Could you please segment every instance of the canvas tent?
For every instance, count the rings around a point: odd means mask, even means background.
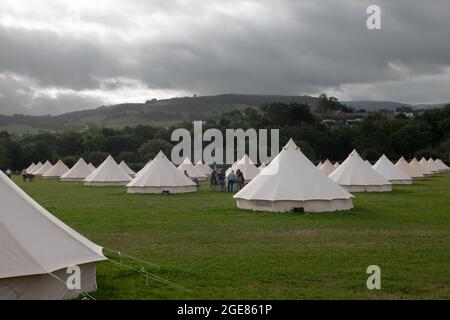
[[[89,163],[88,166],[91,170],[92,172],[96,170],[96,167],[91,163]]]
[[[418,170],[410,165],[404,158],[405,157],[401,157],[397,162],[395,165],[395,167],[396,167],[402,171],[405,174],[411,178],[414,179],[424,178],[424,176],[422,173],[422,171]]]
[[[450,168],[443,162],[441,161],[443,160],[437,159],[436,158],[435,162],[440,171],[446,171],[450,170]]]
[[[429,169],[423,166],[418,162],[416,158],[413,158],[410,163],[410,166],[414,168],[415,170],[419,172],[424,176],[431,176],[432,174],[432,172],[428,170]]]
[[[304,155],[291,139],[282,150],[263,171],[234,196],[239,208],[263,211],[281,212],[293,210],[295,208],[301,208],[307,212],[318,212],[342,210],[347,210],[353,208],[352,199],[353,196],[325,175],[319,171],[317,167]]]
[[[162,151],[160,151],[153,161],[146,166],[127,186],[128,190],[128,193],[161,193],[165,192],[174,193],[184,193],[197,191],[197,187],[195,183],[181,171],[177,169],[173,163],[166,157]]]
[[[178,166],[178,170],[180,170],[183,174],[186,170],[188,176],[193,179],[196,179],[200,181],[205,180],[206,180],[207,176],[192,164],[192,162],[186,157],[182,163]]]
[[[46,172],[54,166],[48,161],[46,161],[39,169],[34,171],[34,175],[39,176],[41,176]]]
[[[258,167],[260,171],[265,168],[267,167],[265,163],[263,163]]]
[[[141,172],[143,172],[146,167],[153,161],[151,160],[148,162],[147,162],[145,166],[140,170],[136,173],[135,177],[139,176]]]
[[[427,163],[429,167],[430,168],[431,168],[433,172],[439,172],[440,170],[439,166],[436,165],[435,161],[431,158],[429,158],[427,162]]]
[[[44,173],[43,176],[44,179],[57,179],[69,171],[69,169],[64,163],[62,160],[59,160],[55,165]]]
[[[36,166],[35,162],[34,164],[33,162],[26,170],[27,173],[31,173],[32,171]]]
[[[327,176],[329,176],[335,169],[332,163],[327,159],[319,168],[319,170]]]
[[[369,164],[365,162],[355,150],[353,150],[344,162],[336,170],[331,173],[329,177],[350,192],[383,192],[392,190],[390,182],[385,178],[374,170]]]
[[[402,171],[398,168],[383,154],[380,158],[372,167],[376,171],[383,176],[393,184],[412,184],[412,179]]]
[[[126,163],[126,162],[122,160],[120,164],[119,165],[120,168],[131,176],[134,177],[136,174],[136,172],[135,172],[130,168],[129,167]]]
[[[334,165],[334,168],[337,169],[340,165],[338,161],[336,161]]]
[[[29,172],[28,173],[35,175],[35,171],[36,172],[44,165],[40,162],[38,162],[34,168]]]
[[[320,161],[317,165],[316,167],[319,168],[324,164]]]
[[[433,167],[435,166],[431,166],[427,160],[426,160],[423,156],[419,162],[420,165],[433,174],[434,173],[438,171]]]
[[[96,263],[106,259],[102,253],[102,248],[91,242],[56,218],[37,203],[2,173],[0,173],[0,197],[3,204],[0,215],[0,299],[68,299],[77,297],[82,292],[88,292],[96,290]],[[81,290],[69,290],[65,282],[70,274],[66,273],[68,266],[80,266],[81,276]]]
[[[132,180],[129,174],[120,168],[120,167],[110,154],[103,163],[93,172],[87,177],[83,180],[85,185],[90,186],[122,186],[127,184]]]
[[[205,163],[205,165],[200,159],[196,164],[195,166],[198,170],[204,174],[204,175],[209,176],[212,172],[213,171],[209,165]]]
[[[225,176],[228,177],[228,175],[232,172],[230,171],[235,171],[234,169],[238,161],[238,160],[236,161],[232,164],[230,168],[228,168],[225,172]]]
[[[93,172],[92,170],[84,160],[83,158],[80,158],[76,164],[67,172],[63,175],[61,177],[61,181],[82,181]]]
[[[241,171],[246,182],[248,182],[255,178],[260,172],[260,171],[246,153],[239,161],[238,160],[232,170],[234,170],[235,174],[239,169]]]

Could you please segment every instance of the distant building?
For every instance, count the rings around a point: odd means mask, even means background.
[[[414,111],[411,107],[402,105],[404,106],[400,107],[397,107],[394,112],[395,116],[396,115],[402,114],[408,118],[413,118],[414,116]]]

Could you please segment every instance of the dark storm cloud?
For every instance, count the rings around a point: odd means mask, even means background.
[[[113,0],[81,3],[78,7],[71,7],[70,2],[46,2],[39,14],[32,14],[26,7],[33,7],[33,1],[16,10],[16,2],[10,1],[0,15],[0,80],[0,112],[9,113],[13,111],[40,113],[55,113],[125,100],[131,97],[164,96],[183,92],[205,94],[233,92],[238,93],[316,94],[325,91],[344,99],[389,99],[410,102],[437,102],[450,100],[450,95],[446,89],[450,84],[450,44],[447,40],[450,29],[447,13],[450,5],[447,1],[437,0],[425,3],[418,0],[378,1],[382,11],[382,31],[369,31],[366,27],[366,8],[372,1],[215,1],[135,1],[127,3]]]

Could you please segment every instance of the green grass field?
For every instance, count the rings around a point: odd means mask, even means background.
[[[122,263],[137,269],[144,267],[146,271],[180,285],[189,290],[184,291],[151,279],[147,279],[136,272],[107,261],[98,264],[98,291],[92,295],[98,299],[450,299],[450,172],[418,182],[411,186],[395,186],[393,192],[356,194],[353,210],[344,212],[305,214],[256,213],[237,209],[231,194],[211,192],[205,184],[198,193],[167,196],[157,195],[128,195],[125,188],[115,187],[97,188],[84,186],[80,183],[67,183],[40,180],[25,184],[16,179],[21,187],[47,209],[73,228],[100,245],[146,261],[149,265],[123,257]],[[373,263],[381,267],[382,290],[368,290],[366,268]],[[107,255],[119,261],[119,257],[106,251]]]

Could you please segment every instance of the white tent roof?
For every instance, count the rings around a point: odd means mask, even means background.
[[[91,242],[56,218],[38,204],[2,173],[0,173],[0,199],[2,203],[2,209],[0,213],[0,278],[4,278],[51,273],[57,270],[70,266],[99,261],[107,259],[102,255],[102,248]]]
[[[84,179],[84,182],[129,182],[132,180],[129,174],[120,168],[120,167],[110,154],[103,163],[93,172],[89,176]]]
[[[430,169],[431,167],[432,171],[436,172],[440,171],[439,165],[438,167],[435,162],[432,158],[429,158],[427,162]]]
[[[246,181],[254,179],[261,171],[260,171],[246,153],[235,165],[235,166],[231,169],[235,171],[235,173],[239,170],[242,172],[243,176]]]
[[[225,176],[228,177],[228,176],[231,172],[232,171],[233,171],[235,167],[238,162],[239,161],[235,161],[231,166],[232,167],[228,168],[225,172]]]
[[[320,161],[317,165],[316,167],[319,168],[324,164]]]
[[[390,185],[391,183],[385,178],[374,170],[369,164],[365,162],[354,149],[347,158],[336,170],[331,173],[329,177],[341,185],[348,186],[375,186]]]
[[[85,162],[83,158],[80,158],[76,164],[67,172],[63,175],[62,174],[61,179],[84,179],[93,172],[86,162]]]
[[[412,178],[419,178],[424,177],[424,176],[421,171],[414,167],[409,164],[404,158],[405,157],[401,157],[397,162],[395,165],[395,167],[396,167],[402,171],[403,173]]]
[[[267,167],[265,163],[263,163],[258,167],[260,171],[265,168]]]
[[[47,171],[53,167],[53,165],[47,160],[39,169],[34,171],[34,175],[42,175]]]
[[[31,173],[34,168],[35,168],[36,164],[34,163],[32,163],[26,170],[27,173]]]
[[[119,165],[120,168],[127,173],[132,176],[136,175],[136,172],[134,171],[130,168],[129,167],[126,163],[126,162],[122,160],[120,164]]]
[[[205,164],[200,160],[196,163],[195,167],[201,172],[206,175],[207,175],[211,174],[213,170],[211,168],[208,164]]]
[[[450,168],[440,159],[436,159],[435,162],[437,166],[439,169],[440,170],[450,170]]]
[[[143,172],[146,167],[149,166],[152,161],[151,159],[150,161],[148,161],[144,167],[136,173],[135,177],[139,176],[141,173],[142,172]]]
[[[437,171],[434,167],[433,168],[423,156],[419,162],[419,164],[427,170],[432,173],[436,171]]]
[[[423,175],[431,175],[432,173],[429,169],[428,171],[428,167],[426,167],[422,166],[416,158],[413,158],[410,163],[410,167],[411,166],[418,171]]]
[[[352,195],[322,173],[318,169],[300,150],[291,139],[282,150],[260,174],[234,196],[234,198],[250,200],[261,200],[274,201],[289,200],[296,201],[319,200],[348,199],[352,198]]]
[[[411,177],[410,177],[398,168],[383,154],[377,162],[372,166],[375,171],[376,171],[390,181],[398,181],[411,180]]]
[[[185,176],[183,172],[177,169],[175,165],[166,157],[162,151],[160,151],[153,161],[149,162],[145,167],[126,187],[164,187],[187,186],[194,186],[196,185],[189,177]]]
[[[35,174],[35,172],[39,170],[43,165],[41,162],[38,162],[34,168],[29,172],[27,173],[34,174]]]
[[[92,171],[92,172],[96,170],[96,167],[91,163],[89,163],[88,166]]]
[[[178,170],[180,170],[183,174],[185,170],[186,171],[190,178],[206,178],[206,175],[202,173],[199,169],[195,167],[189,159],[189,158],[186,157],[182,163],[178,166]]]
[[[69,169],[64,163],[62,160],[59,160],[53,167],[46,171],[43,175],[43,177],[60,177],[69,171]]]
[[[340,165],[338,161],[336,161],[333,166],[334,166],[335,169],[339,167]]]
[[[327,159],[319,168],[319,170],[323,173],[328,176],[329,175],[335,170],[335,168],[331,162]]]

